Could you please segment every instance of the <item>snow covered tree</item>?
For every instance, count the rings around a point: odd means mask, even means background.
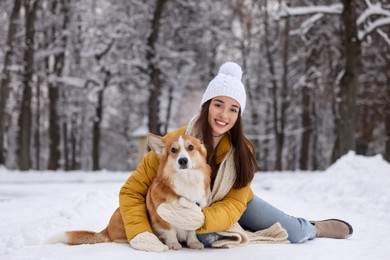
[[[9,17],[8,26],[7,39],[6,37],[5,50],[4,61],[2,71],[2,75],[0,85],[1,92],[0,93],[0,164],[4,165],[6,161],[6,151],[4,146],[5,138],[4,138],[6,133],[5,128],[8,121],[7,117],[6,106],[8,100],[10,89],[11,73],[10,68],[13,64],[12,56],[15,52],[14,47],[18,24],[19,14],[21,8],[22,0],[16,0],[13,5],[11,13]]]
[[[23,72],[22,78],[23,88],[22,92],[20,113],[18,119],[18,137],[17,142],[19,170],[29,170],[31,167],[31,140],[32,118],[31,106],[32,92],[34,80],[33,78],[35,70],[34,62],[35,50],[35,25],[39,0],[24,0],[23,5],[25,12],[25,17],[24,21],[25,29],[25,42],[23,57]]]

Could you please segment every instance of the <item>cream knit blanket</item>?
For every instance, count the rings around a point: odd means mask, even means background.
[[[248,243],[290,243],[287,239],[288,235],[285,229],[284,230],[278,222],[266,229],[254,232],[251,232],[243,229],[237,222],[229,229],[218,233],[224,236],[223,240],[219,240],[212,243],[212,247],[221,248],[228,248],[237,246],[241,246]],[[211,195],[211,199],[210,204],[222,200],[230,190],[232,188],[235,181],[234,149],[233,147],[223,160],[220,166],[216,177]],[[189,123],[186,130],[186,134],[195,136],[196,137],[202,139],[201,133],[195,128],[195,124],[199,116],[200,115],[195,115]]]

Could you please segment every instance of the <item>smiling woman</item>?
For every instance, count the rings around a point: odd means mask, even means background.
[[[245,88],[241,81],[242,77],[242,69],[237,63],[227,62],[221,66],[218,73],[209,83],[203,95],[200,105],[200,113],[194,116],[187,126],[171,132],[165,138],[186,134],[195,136],[201,140],[207,149],[207,162],[211,167],[211,205],[202,209],[195,204],[191,207],[170,203],[166,203],[157,210],[162,219],[174,226],[180,226],[187,230],[191,230],[184,226],[189,223],[201,223],[196,227],[199,240],[206,246],[216,246],[227,239],[223,234],[230,232],[237,234],[240,225],[254,231],[279,229],[267,238],[271,241],[285,242],[287,237],[291,243],[301,243],[319,236],[323,236],[335,238],[346,238],[352,234],[352,227],[346,222],[334,219],[325,221],[311,222],[303,218],[297,218],[286,214],[254,195],[250,185],[258,168],[254,154],[254,149],[252,145],[243,133],[242,118],[246,103],[246,95]],[[152,231],[145,208],[145,197],[152,181],[160,164],[154,151],[147,154],[139,166],[123,186],[120,192],[120,208],[129,242],[137,250],[154,250],[143,246],[155,240],[152,235]],[[249,241],[244,237],[241,241]],[[253,237],[260,233],[254,233]]]

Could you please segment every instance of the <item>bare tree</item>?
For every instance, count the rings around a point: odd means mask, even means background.
[[[339,96],[340,102],[337,103],[336,126],[336,143],[333,158],[334,160],[351,150],[355,150],[356,144],[356,139],[355,135],[356,131],[356,98],[360,83],[358,79],[361,72],[361,43],[358,37],[358,33],[356,21],[357,19],[357,0],[343,0],[343,5],[342,20],[344,27],[344,39],[345,61],[344,70],[339,85]]]
[[[302,170],[308,170],[308,169],[310,142],[312,132],[311,111],[311,88],[306,83],[302,88],[302,98],[301,96],[302,102],[302,112],[301,117],[302,125],[303,133],[302,131],[301,145],[299,161],[299,168]]]
[[[281,50],[281,54],[282,64],[280,84],[278,83],[277,78],[277,73],[275,67],[275,61],[272,55],[272,50],[271,43],[266,39],[267,58],[269,65],[270,72],[272,79],[272,105],[273,109],[272,112],[273,122],[275,141],[275,164],[274,169],[278,171],[283,170],[283,159],[282,159],[285,136],[286,113],[288,106],[288,82],[287,78],[288,72],[289,39],[289,20],[290,19],[286,18],[284,28],[283,40],[283,44]],[[266,23],[265,30],[267,36],[268,27]]]
[[[97,94],[96,92],[97,97],[97,101],[95,107],[96,115],[93,124],[93,138],[92,157],[93,161],[92,170],[97,171],[95,170],[100,170],[100,141],[101,125],[103,114],[103,106],[104,90],[108,87],[111,76],[110,68],[108,68],[101,63],[101,59],[108,54],[113,45],[115,41],[111,38],[111,42],[99,53],[94,56],[98,64],[103,75],[103,81],[98,87]]]
[[[301,96],[301,123],[302,131],[300,147],[299,162],[299,169],[304,170],[309,170],[310,154],[315,154],[317,151],[310,149],[317,146],[315,136],[313,136],[315,120],[315,108],[313,98],[314,92],[313,90],[317,84],[319,60],[321,59],[319,51],[324,47],[321,43],[321,35],[319,36],[313,36],[304,47],[307,51],[305,53],[306,58],[305,58],[302,78],[303,77],[300,94]]]
[[[23,76],[23,92],[22,97],[21,110],[18,121],[19,128],[18,137],[18,147],[19,169],[22,170],[27,170],[31,168],[30,146],[31,134],[31,121],[32,123],[31,114],[32,116],[31,109],[32,87],[34,68],[34,59],[35,47],[34,49],[35,24],[36,16],[39,0],[24,0],[25,18],[25,46],[23,58],[24,65]]]
[[[246,75],[249,75],[258,68],[254,66],[251,56],[254,48],[255,48],[256,38],[255,38],[258,33],[255,25],[260,21],[256,21],[256,15],[259,15],[260,11],[258,10],[262,8],[262,3],[250,0],[251,1],[235,1],[232,8],[240,23],[240,37],[238,37],[238,48],[241,53],[242,61],[242,68]],[[260,93],[262,86],[262,82],[256,77],[257,72],[255,75],[252,75],[245,78],[245,85],[248,97],[248,107],[251,107],[250,112],[249,127],[246,127],[246,133],[250,135],[254,135],[254,137],[251,141],[256,149],[256,160],[260,162],[261,154],[261,143],[257,135],[260,121],[259,102]],[[263,42],[261,40],[259,44],[260,46]],[[255,64],[258,63],[256,60]]]
[[[156,50],[155,45],[157,41],[160,27],[160,22],[164,8],[164,6],[167,0],[158,0],[155,6],[152,22],[152,30],[147,40],[147,51],[146,58],[148,65],[147,71],[150,76],[150,93],[148,105],[149,106],[148,123],[149,131],[157,135],[161,135],[161,125],[159,115],[159,110],[160,105],[159,98],[161,91],[161,80],[160,78],[161,72],[156,63],[154,59],[156,58]]]
[[[5,123],[6,119],[5,116],[6,112],[5,110],[10,90],[9,83],[10,85],[10,76],[11,78],[9,67],[12,63],[12,57],[14,50],[14,42],[17,31],[17,22],[19,18],[19,13],[21,6],[22,0],[15,0],[10,17],[9,21],[7,37],[6,44],[6,50],[5,54],[4,61],[0,86],[1,90],[0,95],[0,165],[5,163],[4,134],[5,136]]]
[[[390,79],[389,77],[387,81],[387,85],[386,94],[387,92],[386,99],[386,104],[387,104],[385,108],[385,133],[386,137],[385,148],[385,154],[384,158],[389,162],[390,162]],[[388,66],[390,69],[390,63],[388,60]]]
[[[275,60],[273,56],[273,51],[274,49],[271,42],[268,36],[265,40],[266,58],[268,62],[269,72],[271,77],[272,99],[272,107],[273,127],[275,139],[275,163],[274,170],[282,170],[283,167],[282,162],[282,153],[284,138],[284,117],[285,107],[286,103],[282,100],[282,106],[279,105],[279,98],[278,91],[280,87],[277,80],[277,72],[275,66]],[[265,35],[269,35],[269,22],[268,5],[267,7],[268,1],[266,1],[265,9],[266,9],[265,13],[264,24]],[[285,45],[283,50],[286,58],[288,45],[287,42],[288,38],[285,38]],[[288,29],[285,29],[285,36],[287,37],[288,33]],[[285,69],[283,73],[288,73]],[[285,83],[286,83],[283,79],[283,87]],[[288,25],[288,22],[285,23]]]
[[[333,14],[341,16],[343,31],[341,35],[343,41],[342,50],[344,61],[343,69],[339,70],[339,74],[336,79],[338,90],[336,94],[334,110],[335,132],[335,143],[332,154],[332,162],[348,151],[356,149],[356,138],[357,128],[356,124],[357,106],[357,94],[361,83],[358,79],[362,72],[362,48],[361,43],[370,33],[377,31],[385,41],[390,42],[387,35],[379,28],[390,24],[390,20],[388,18],[390,14],[386,9],[377,4],[372,4],[370,0],[365,1],[366,7],[360,15],[358,15],[359,7],[358,1],[343,0],[341,3],[337,3],[327,6],[313,6],[306,8],[286,8],[286,10],[281,12],[281,17],[287,17],[313,14],[309,19],[305,20],[301,25],[301,29],[306,32],[316,22],[322,18],[324,14]],[[368,129],[369,133],[374,129]],[[359,26],[363,28],[359,30]]]
[[[67,41],[67,33],[66,33],[69,22],[69,0],[57,0],[50,2],[51,6],[50,10],[52,15],[62,16],[62,24],[59,26],[52,24],[49,34],[51,38],[50,41],[53,45],[58,47],[61,51],[55,54],[53,58],[54,60],[53,68],[51,68],[50,74],[58,78],[62,77],[65,61],[65,52]],[[49,151],[48,170],[56,170],[59,168],[60,152],[59,146],[60,140],[60,119],[58,113],[58,104],[60,93],[60,84],[57,82],[49,82]],[[60,39],[58,43],[56,43],[58,37]]]

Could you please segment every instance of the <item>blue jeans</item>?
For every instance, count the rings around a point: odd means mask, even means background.
[[[253,198],[247,205],[247,209],[246,209],[238,222],[243,228],[255,231],[265,229],[271,226],[277,222],[279,222],[288,234],[288,240],[292,243],[302,243],[308,240],[316,238],[316,232],[315,228],[308,220],[291,216],[281,211],[258,197],[255,194]],[[222,238],[223,237],[215,233],[211,233],[207,234],[202,234],[198,235],[198,238],[206,247],[211,245],[211,243]]]

